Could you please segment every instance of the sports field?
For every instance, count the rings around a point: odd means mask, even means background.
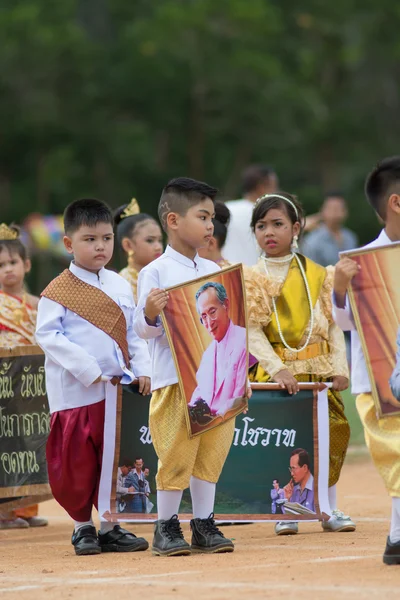
[[[382,482],[362,446],[352,446],[338,488],[339,507],[357,520],[357,531],[353,533],[324,533],[318,523],[300,525],[300,535],[277,539],[270,524],[248,525],[225,527],[224,533],[235,540],[236,550],[233,554],[208,556],[200,555],[172,558],[153,557],[149,551],[135,554],[76,557],[69,542],[72,529],[71,522],[60,507],[53,501],[41,505],[41,514],[49,517],[50,525],[43,529],[0,532],[0,599],[32,600],[81,598],[91,600],[118,598],[175,599],[206,598],[211,600],[261,598],[282,598],[295,600],[397,598],[400,593],[400,568],[383,566],[382,555],[389,526],[390,502]],[[128,528],[152,541],[152,525],[143,525],[133,527]],[[353,416],[353,436],[358,435]],[[188,525],[184,524],[185,534],[189,540]]]

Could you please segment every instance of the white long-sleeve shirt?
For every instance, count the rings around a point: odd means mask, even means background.
[[[166,334],[162,326],[161,319],[157,319],[157,326],[150,326],[145,319],[144,311],[147,298],[152,288],[158,288],[163,289],[193,280],[219,271],[220,269],[216,263],[200,257],[196,255],[193,261],[168,246],[163,255],[148,265],[140,271],[138,282],[138,304],[134,319],[134,328],[139,337],[149,341],[151,364],[152,391],[178,382],[178,377]]]
[[[345,308],[339,308],[336,303],[335,294],[333,294],[333,317],[338,326],[344,331],[351,331],[351,367],[352,393],[356,395],[363,393],[371,393],[371,386],[369,378],[360,338],[356,330],[355,324],[348,297],[346,296]],[[392,243],[384,230],[382,230],[378,238],[362,248],[373,248],[387,245]]]
[[[130,285],[124,278],[109,270],[101,269],[97,275],[71,263],[70,268],[71,272],[86,283],[103,291],[119,305],[125,315],[127,326],[127,335],[129,354],[131,358],[130,369],[126,367],[122,352],[117,344],[110,336],[81,317],[56,302],[44,297],[39,301],[36,335],[37,342],[45,353],[45,367],[47,394],[51,413],[58,411],[90,405],[105,399],[105,382],[92,383],[101,375],[110,377],[117,376],[122,377],[121,383],[129,383],[137,376],[150,376],[150,359],[146,343],[137,336],[133,328],[133,320],[135,305]]]
[[[261,251],[257,244],[255,236],[250,225],[254,207],[254,203],[246,199],[228,201],[226,204],[229,209],[231,215],[228,230],[226,242],[222,250],[223,257],[231,263],[242,263],[249,266],[257,264]]]

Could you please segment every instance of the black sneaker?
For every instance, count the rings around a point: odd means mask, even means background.
[[[198,518],[191,520],[190,525],[192,532],[192,545],[191,543],[192,552],[201,553],[213,553],[234,552],[234,545],[232,541],[224,537],[222,533],[217,527],[214,520],[214,515],[213,513],[206,519],[200,519]]]
[[[392,543],[388,536],[385,551],[383,557],[383,562],[388,565],[395,565],[400,564],[400,542]]]
[[[172,556],[189,555],[191,552],[190,546],[185,540],[181,529],[179,520],[177,515],[173,515],[171,519],[167,520],[160,520],[156,521],[152,548],[152,553],[157,556]]]
[[[74,531],[72,535],[71,542],[75,549],[76,555],[93,555],[101,553],[101,549],[97,535],[95,527],[90,525],[79,528],[78,531]]]
[[[132,533],[120,527],[120,525],[115,525],[111,531],[104,533],[98,532],[98,537],[102,552],[131,552],[147,550],[149,546],[148,542],[143,538],[138,538]]]

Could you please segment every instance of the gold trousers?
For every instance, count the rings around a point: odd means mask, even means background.
[[[158,459],[158,471],[156,477],[157,489],[166,491],[183,490],[189,487],[191,476],[214,483],[218,481],[220,475],[232,443],[235,426],[235,419],[231,419],[225,423],[192,439],[189,438],[185,416],[186,405],[177,383],[154,391],[150,402],[149,425],[153,443]]]
[[[400,415],[387,417],[380,419],[377,418],[375,405],[371,394],[361,394],[357,396],[356,403],[357,409],[364,428],[364,432],[366,443],[374,463],[383,480],[390,495],[396,497],[400,497]]]
[[[339,392],[328,389],[329,430],[330,439],[329,452],[329,488],[338,482],[346,455],[350,437],[350,427],[344,410],[344,406]],[[249,375],[250,381],[266,382],[271,381],[270,377],[258,363],[250,370]],[[295,377],[298,381],[303,383],[324,381],[324,378],[314,375],[296,375]],[[329,381],[328,377],[325,381]]]

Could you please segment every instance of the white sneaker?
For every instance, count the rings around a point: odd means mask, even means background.
[[[48,525],[48,520],[43,517],[36,516],[28,518],[26,520],[29,526],[34,528],[37,527],[43,527]]]
[[[16,519],[0,520],[0,529],[12,529],[25,528],[29,528],[29,525],[27,521],[21,518],[14,518]]]
[[[275,524],[275,531],[276,535],[294,535],[298,533],[298,522],[283,521]]]
[[[322,521],[322,527],[324,531],[341,532],[351,532],[356,530],[356,525],[348,515],[345,515],[342,511],[335,509],[337,510],[332,511],[332,517],[327,521]]]

